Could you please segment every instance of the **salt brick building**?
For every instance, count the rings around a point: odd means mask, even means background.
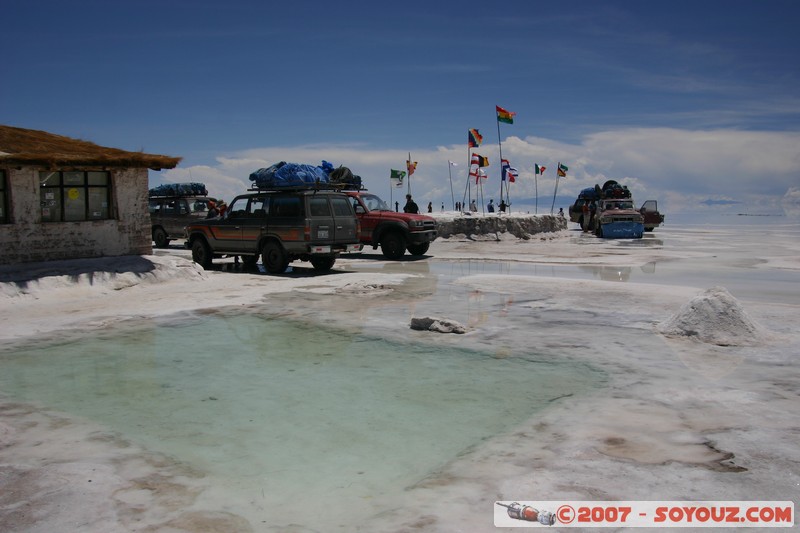
[[[0,265],[56,260],[128,255],[144,255],[152,252],[151,224],[148,209],[148,169],[157,170],[175,168],[181,158],[115,149],[42,131],[0,125]]]

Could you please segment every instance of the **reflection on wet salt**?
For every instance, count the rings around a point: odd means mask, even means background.
[[[58,345],[15,350],[0,356],[0,390],[15,398],[100,422],[125,439],[167,455],[207,475],[218,500],[253,523],[298,524],[323,530],[355,524],[378,511],[369,505],[370,498],[394,494],[430,474],[472,446],[514,427],[558,397],[590,391],[604,378],[587,366],[542,360],[534,353],[500,357],[462,349],[394,342],[253,315],[233,316],[203,315],[194,320],[103,335]],[[325,516],[307,512],[307,501],[326,502]]]

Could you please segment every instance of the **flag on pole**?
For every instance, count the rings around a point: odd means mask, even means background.
[[[396,170],[392,169],[390,175],[390,181],[392,186],[396,188],[400,188],[403,186],[405,175],[406,177],[406,172],[401,170]]]
[[[516,177],[518,176],[518,172],[516,168],[513,167],[509,167],[507,171],[508,179],[508,181],[512,183],[516,181]]]
[[[476,165],[479,167],[484,167],[489,166],[489,161],[487,157],[481,156],[477,154],[472,154],[471,163],[471,164]]]
[[[408,176],[410,177],[415,172],[417,164],[419,164],[417,162],[413,162],[409,160],[407,160],[407,166]]]
[[[448,163],[452,166],[458,166],[457,163],[448,160]]]
[[[506,159],[501,159],[501,181],[505,181],[508,176],[508,182],[515,182],[516,177],[518,174],[518,170],[510,166],[510,162]]]
[[[514,112],[510,112],[499,106],[496,106],[497,117],[497,121],[509,124],[513,124],[513,118],[516,113]]]
[[[481,178],[483,179],[487,179],[487,175],[483,169],[479,168],[477,168],[477,169],[474,175],[475,175],[476,179],[476,184],[478,184]]]
[[[568,167],[564,165],[559,162],[558,165],[557,172],[557,176],[560,177],[566,177],[566,172],[568,171]]]
[[[537,164],[535,164],[535,174],[538,175],[543,175],[546,169],[546,167],[544,166],[540,166]]]
[[[469,129],[468,132],[468,147],[472,148],[473,147],[478,147],[482,142],[483,137],[482,136],[477,129]]]

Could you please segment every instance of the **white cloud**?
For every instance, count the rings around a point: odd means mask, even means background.
[[[800,134],[793,132],[762,132],[727,130],[692,131],[668,128],[633,128],[598,132],[586,136],[575,145],[538,137],[507,137],[502,144],[503,155],[520,171],[520,177],[512,187],[512,199],[534,196],[534,164],[548,166],[545,176],[538,179],[540,199],[552,194],[557,163],[561,162],[569,167],[568,176],[559,182],[559,194],[574,195],[581,189],[612,178],[629,186],[637,200],[656,199],[669,210],[687,210],[707,199],[736,201],[739,210],[742,204],[780,209],[782,195],[800,183]],[[164,172],[161,177],[163,182],[205,181],[211,194],[228,200],[250,187],[249,174],[255,170],[282,161],[318,164],[324,159],[334,164],[347,166],[362,178],[369,189],[389,199],[389,169],[404,169],[408,151],[372,148],[368,146],[331,144],[248,149],[218,157],[216,165],[178,168]],[[468,164],[466,144],[411,150],[411,157],[420,164],[411,179],[411,190],[418,202],[452,205],[449,168],[452,175],[452,195],[460,201],[466,191]],[[499,148],[485,136],[484,145],[472,150],[490,158],[489,177],[484,183],[484,196],[496,198],[500,187]],[[448,160],[456,162],[458,167],[449,167]]]

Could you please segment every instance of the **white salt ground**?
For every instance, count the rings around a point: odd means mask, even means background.
[[[608,385],[587,396],[563,397],[513,430],[476,445],[411,486],[398,498],[357,503],[374,508],[373,519],[339,527],[324,524],[325,502],[309,502],[309,514],[281,524],[228,503],[203,482],[203,473],[177,465],[106,430],[101,425],[47,408],[17,403],[0,393],[0,530],[12,532],[91,531],[259,531],[493,532],[494,500],[794,500],[800,495],[800,367],[800,336],[795,323],[800,310],[800,232],[794,224],[768,232],[755,228],[665,226],[639,242],[599,240],[572,230],[546,240],[478,242],[455,239],[435,241],[426,260],[393,263],[370,257],[339,260],[332,275],[316,276],[301,268],[283,277],[222,271],[205,272],[190,263],[187,252],[176,247],[149,257],[88,261],[18,270],[0,267],[0,350],[13,350],[19,343],[78,335],[111,326],[125,327],[125,321],[226,306],[247,311],[267,304],[283,316],[361,328],[382,337],[481,349],[500,357],[527,356],[591,362],[608,374]],[[463,336],[408,329],[413,316],[444,317],[467,327]],[[548,265],[553,268],[520,275],[491,270],[499,259],[507,265]],[[581,275],[556,269],[563,265],[582,268]],[[618,278],[603,275],[605,267],[620,273]],[[618,281],[628,271],[635,281]]]

